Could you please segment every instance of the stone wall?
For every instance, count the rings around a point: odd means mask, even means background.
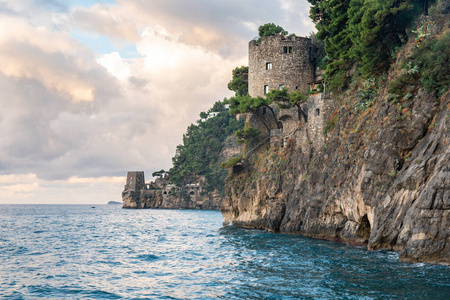
[[[262,37],[260,43],[253,40],[249,43],[249,94],[253,97],[264,96],[264,86],[268,86],[269,90],[275,89],[279,89],[281,85],[287,88],[291,92],[297,90],[306,92],[308,88],[308,84],[314,80],[314,63],[310,57],[310,52],[313,46],[310,39],[296,36],[290,37],[278,36]]]
[[[163,178],[159,178],[154,181],[147,184],[143,183],[138,186],[134,185],[134,181],[140,182],[144,180],[144,171],[135,172],[128,172],[127,179],[127,183],[122,194],[123,208],[146,209],[150,208],[169,209],[218,209],[218,204],[220,196],[217,192],[204,193],[202,186],[206,184],[206,179],[202,176],[198,176],[192,179],[194,183],[185,185],[180,187],[170,184]]]
[[[332,114],[335,108],[335,101],[327,95],[323,93],[318,94],[310,95],[308,99],[308,120],[307,125],[309,138],[315,148],[317,149],[323,146],[325,137],[324,133],[324,129]]]
[[[129,171],[127,174],[127,179],[125,187],[125,189],[138,190],[143,189],[145,185],[145,181],[144,172],[140,171]]]

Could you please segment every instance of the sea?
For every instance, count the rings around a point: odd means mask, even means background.
[[[278,234],[223,225],[220,211],[170,210],[127,210],[118,205],[0,205],[0,299],[443,299],[450,299],[450,267],[430,264],[410,264],[399,261],[397,253],[388,251],[368,251],[364,248],[294,235]]]

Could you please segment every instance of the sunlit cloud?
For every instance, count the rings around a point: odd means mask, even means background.
[[[7,76],[19,78],[24,78],[36,80],[40,82],[47,88],[58,92],[68,96],[75,101],[92,101],[94,98],[95,89],[86,79],[83,75],[89,71],[89,67],[76,54],[84,51],[80,45],[73,41],[69,40],[67,36],[63,34],[52,32],[45,28],[39,26],[34,27],[19,19],[8,17],[1,17],[0,23],[0,71]],[[14,31],[9,29],[14,27]],[[77,72],[72,71],[77,68]]]
[[[50,2],[25,0],[0,1],[0,105],[0,195],[0,203],[16,203],[19,198],[28,203],[104,203],[110,200],[119,200],[127,170],[142,170],[149,174],[155,170],[169,169],[176,147],[180,143],[188,125],[197,121],[200,112],[209,109],[213,103],[234,94],[226,88],[233,68],[247,64],[248,41],[257,35],[257,28],[264,23],[275,22],[291,32],[304,35],[311,31],[306,1],[231,1],[120,0],[99,4],[94,1],[54,1]]]

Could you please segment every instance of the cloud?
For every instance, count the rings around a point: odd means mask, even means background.
[[[271,22],[281,25],[286,29],[299,35],[307,35],[313,28],[311,21],[305,26],[304,20],[308,21],[309,5],[306,0],[300,1],[263,1],[257,0],[239,1],[235,0],[223,1],[198,0],[194,1],[158,0],[149,1],[145,0],[118,0],[116,4],[96,5],[89,8],[77,7],[72,10],[73,26],[92,32],[106,35],[113,39],[121,39],[136,42],[135,32],[141,33],[150,28],[162,28],[171,36],[176,38],[179,43],[203,48],[204,50],[218,54],[226,58],[238,58],[246,55],[247,49],[247,42],[257,35],[257,28],[261,25]]]
[[[77,26],[81,29],[85,29],[89,31],[94,28],[96,32],[112,37],[124,39],[133,42],[138,39],[138,34],[136,25],[127,15],[119,13],[117,10],[117,6],[106,4],[97,4],[88,8],[80,6],[77,7],[72,11],[71,16],[77,22]]]
[[[104,204],[110,201],[121,201],[121,191],[125,183],[126,177],[122,176],[118,177],[96,177],[86,178],[72,177],[66,180],[58,180],[54,181],[40,179],[34,174],[33,173],[18,175],[0,175],[0,195],[1,203],[6,204],[31,204],[42,203],[44,198],[46,204],[65,204],[69,203],[86,204]]]
[[[247,42],[257,34],[256,30],[259,25],[269,22],[280,24],[291,32],[310,31],[302,22],[308,11],[301,6],[307,1],[288,1],[284,6],[276,1],[229,1],[119,0],[114,3],[74,6],[75,1],[0,1],[0,106],[0,202],[12,203],[19,199],[27,203],[98,203],[102,201],[119,200],[123,185],[120,181],[128,170],[144,170],[148,173],[171,167],[171,159],[188,125],[199,119],[199,113],[210,108],[213,103],[233,94],[226,87],[234,67],[247,64]],[[91,41],[106,39],[112,41],[95,54]],[[122,52],[124,44],[132,47],[136,53],[130,56]]]
[[[24,78],[38,80],[48,89],[67,95],[75,101],[93,101],[95,90],[94,86],[87,80],[90,67],[77,56],[84,51],[81,47],[74,42],[70,40],[63,34],[52,32],[45,28],[41,27],[34,27],[19,19],[4,16],[0,20],[0,65],[2,66],[0,72],[9,77]],[[9,28],[14,28],[14,30],[9,30]]]

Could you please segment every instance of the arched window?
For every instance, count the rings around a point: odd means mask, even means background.
[[[289,53],[292,53],[293,52],[293,48],[291,47],[289,47]]]
[[[288,53],[288,48],[286,47],[283,48],[283,53]]]

